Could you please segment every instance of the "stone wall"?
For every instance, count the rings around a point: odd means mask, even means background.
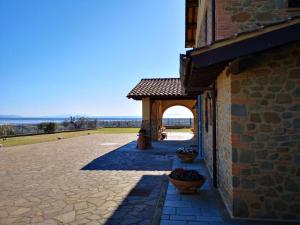
[[[212,5],[212,0],[206,0],[207,2],[207,8],[205,17],[201,25],[200,32],[200,34],[197,40],[198,40],[198,43],[196,43],[196,47],[200,47],[208,45],[212,43],[212,38],[213,28],[212,24],[213,20]]]
[[[212,0],[208,0],[207,12],[206,21],[206,32],[207,30],[206,39],[206,44],[208,45],[212,43],[212,37],[213,29],[212,31],[213,27],[212,24],[213,20],[212,3],[213,5]]]
[[[218,78],[216,83],[217,93],[216,105],[217,111],[216,110],[217,128],[217,173],[218,187],[221,194],[227,206],[231,209],[232,207],[232,166],[231,143],[231,112],[230,103],[231,97],[230,88],[231,84],[230,79],[226,74],[225,70]],[[202,96],[202,103],[203,107],[202,114],[203,121],[202,125],[203,133],[203,144],[205,155],[205,161],[209,171],[212,176],[213,170],[213,159],[212,136],[212,101],[211,99],[206,97],[210,95],[207,90]],[[208,129],[206,129],[206,120],[208,120]],[[208,105],[204,102],[208,100]],[[207,106],[207,113],[206,110],[206,105]]]
[[[216,81],[217,93],[217,169],[219,190],[233,217],[275,219],[283,219],[300,220],[300,214],[300,42],[298,42],[240,59],[239,68],[241,72],[232,75],[230,67],[226,68]],[[211,175],[213,166],[212,155],[212,124],[208,123],[208,130],[206,131],[205,122],[207,118],[205,111],[205,98],[209,92],[204,92],[202,99],[203,110],[202,115],[203,142],[206,163]]]
[[[228,74],[231,78],[232,151],[233,197],[233,216],[238,217],[249,217],[275,219],[300,219],[300,42],[298,42],[245,58],[240,60],[240,74]]]
[[[258,28],[258,24],[265,24],[272,23],[283,20],[287,20],[287,17],[300,14],[300,10],[296,11],[289,10],[287,6],[287,0],[225,0],[216,0],[216,40],[218,40],[230,37],[234,35],[234,33],[252,30]]]
[[[288,8],[288,0],[215,0],[215,30],[216,40],[225,39],[231,37],[236,33],[254,30],[259,28],[260,24],[270,24],[286,20],[292,16],[300,15],[300,10],[292,10]],[[213,23],[212,15],[212,0],[206,0],[206,15],[200,27],[200,32],[197,39],[196,47],[200,47],[211,44],[212,38],[212,21]],[[199,5],[199,7],[203,7],[203,5]]]
[[[195,40],[195,46],[196,48],[204,46],[208,45],[207,44],[207,36],[208,36],[206,31],[207,21],[207,13],[209,13],[208,5],[211,0],[205,0],[203,1],[198,1],[200,2],[197,13],[198,13],[197,18],[197,29],[195,35],[196,35]],[[205,8],[203,11],[202,8]]]
[[[202,124],[201,122],[202,128],[202,139],[204,154],[205,161],[210,174],[211,174],[212,177],[213,169],[213,157],[212,138],[212,127],[210,123],[208,122],[207,121],[211,115],[209,115],[209,110],[210,109],[206,109],[206,105],[205,101],[209,101],[208,98],[209,92],[204,92],[202,96]],[[207,126],[206,124],[207,122]]]
[[[218,78],[216,83],[217,93],[217,100],[216,104],[217,110],[216,116],[217,126],[217,165],[218,183],[218,187],[221,194],[228,208],[232,209],[232,192],[233,194],[232,185],[232,156],[231,133],[231,106],[230,108],[231,94],[230,90],[231,88],[231,81],[229,76],[227,76],[227,71],[225,70]]]

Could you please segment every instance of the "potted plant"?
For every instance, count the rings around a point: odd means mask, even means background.
[[[167,138],[166,128],[162,126],[159,130],[159,140],[163,140]]]
[[[197,157],[198,153],[196,149],[191,147],[189,148],[178,148],[176,152],[176,156],[177,154],[178,158],[180,158],[182,162],[186,162],[189,163],[193,162],[196,157]]]
[[[196,193],[198,188],[199,188],[203,185],[206,180],[206,178],[195,170],[190,170],[181,168],[177,168],[170,173],[168,177],[170,181],[180,192],[180,193],[187,194],[192,194]]]
[[[138,148],[142,150],[147,148],[148,144],[148,138],[146,134],[146,130],[142,128],[139,131],[138,135],[137,144]]]

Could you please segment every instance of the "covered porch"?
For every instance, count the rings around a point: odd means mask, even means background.
[[[188,95],[184,94],[181,87],[181,83],[180,78],[159,78],[154,79],[142,79],[129,93],[126,97],[136,100],[142,100],[142,128],[146,130],[146,132],[149,137],[151,141],[156,141],[160,140],[161,133],[161,129],[163,126],[163,115],[165,111],[171,107],[176,106],[184,106],[192,112],[193,116],[193,128],[192,130],[194,135],[193,139],[195,144],[197,142],[198,124],[197,96],[193,95]]]

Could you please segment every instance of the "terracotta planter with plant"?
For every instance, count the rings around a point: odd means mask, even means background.
[[[146,134],[146,130],[144,129],[140,129],[139,133],[138,134],[137,145],[139,149],[143,150],[147,148],[148,146],[148,136]]]
[[[174,170],[168,175],[170,182],[181,192],[179,193],[188,194],[193,194],[197,193],[197,190],[205,183],[206,179],[203,175],[199,174],[196,170],[187,170],[182,168],[178,168]]]
[[[180,158],[182,162],[190,163],[194,161],[198,154],[197,150],[194,148],[178,148],[176,152],[176,156],[177,154],[178,158]]]

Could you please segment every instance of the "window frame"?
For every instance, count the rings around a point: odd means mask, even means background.
[[[294,1],[292,0],[287,0],[286,3],[286,7],[287,11],[293,12],[294,11],[300,11],[300,5],[299,6],[291,7],[290,5],[290,1]],[[298,3],[300,4],[300,2]]]

